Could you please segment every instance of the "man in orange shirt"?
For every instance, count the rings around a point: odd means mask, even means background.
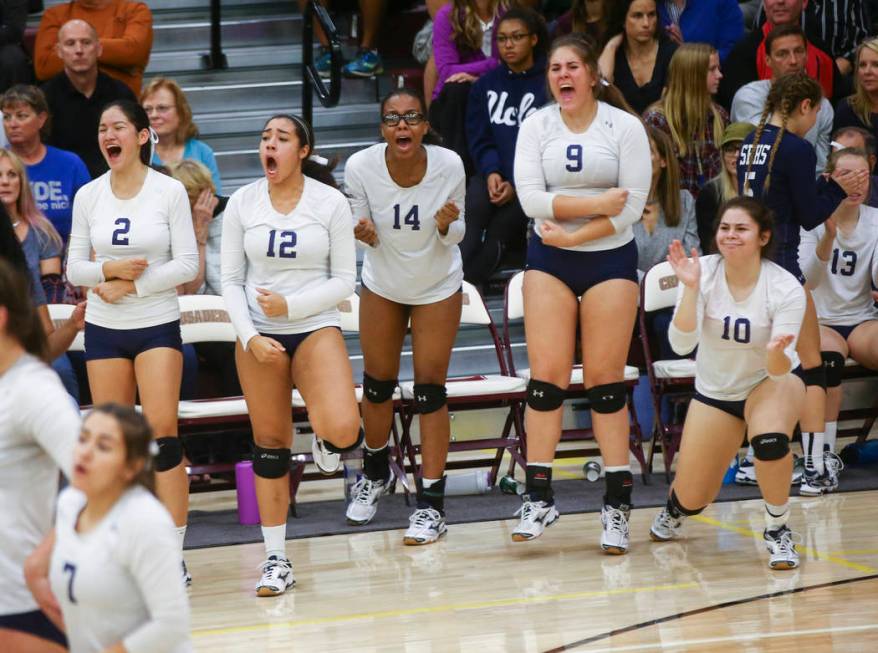
[[[62,72],[64,65],[57,53],[58,32],[62,25],[73,19],[80,19],[94,27],[100,38],[102,53],[98,61],[100,70],[128,85],[134,94],[139,97],[144,71],[149,58],[153,38],[151,13],[146,3],[123,0],[73,0],[64,4],[51,7],[44,12],[37,34],[34,52],[34,68],[38,79],[46,80]]]

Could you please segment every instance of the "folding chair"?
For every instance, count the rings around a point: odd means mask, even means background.
[[[523,429],[520,406],[526,397],[526,381],[508,373],[503,348],[494,323],[479,291],[471,284],[464,280],[461,327],[479,326],[487,328],[497,359],[500,374],[481,374],[447,378],[446,383],[449,413],[502,407],[508,409],[500,435],[450,443],[449,452],[467,452],[489,449],[495,450],[491,458],[448,460],[447,469],[463,469],[490,465],[489,485],[493,485],[497,480],[504,452],[508,451],[514,462],[525,464],[520,445]],[[417,456],[422,449],[412,441],[411,427],[415,416],[414,405],[414,381],[400,383],[404,403],[401,415],[403,426],[402,445],[413,471],[417,469]]]
[[[515,374],[526,383],[530,380],[530,368],[516,370],[514,361],[510,335],[510,326],[514,321],[524,320],[523,288],[524,274],[523,270],[512,277],[506,287],[504,315],[504,341],[507,358],[507,367],[511,374]],[[640,464],[643,481],[647,482],[647,464],[643,449],[642,438],[633,398],[634,389],[639,381],[639,370],[636,366],[625,365],[623,381],[626,387],[630,426],[629,439],[629,448]],[[584,385],[583,368],[581,364],[572,364],[570,381],[566,393],[567,399],[587,400],[586,389]],[[592,428],[563,429],[561,436],[561,442],[595,438]],[[563,449],[556,452],[556,458],[563,458],[597,454],[600,450],[596,447],[576,449]],[[526,430],[523,443],[526,447]]]
[[[670,469],[675,455],[679,448],[684,424],[664,419],[662,412],[663,400],[668,400],[672,406],[688,404],[694,391],[695,361],[691,359],[671,359],[659,360],[657,344],[650,337],[649,314],[658,310],[672,307],[676,304],[678,280],[669,263],[661,262],[650,269],[642,280],[639,313],[640,335],[654,409],[654,429],[648,459],[651,472],[657,440],[661,441],[666,480],[670,483]]]

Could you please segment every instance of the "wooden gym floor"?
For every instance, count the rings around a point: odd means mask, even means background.
[[[792,498],[791,527],[803,536],[801,569],[784,572],[770,572],[761,536],[764,523],[761,501],[716,504],[687,522],[685,540],[657,545],[647,538],[654,509],[634,510],[631,520],[632,546],[628,556],[610,557],[599,551],[599,514],[565,515],[537,541],[512,544],[509,535],[517,520],[451,526],[444,540],[426,547],[404,547],[399,530],[288,541],[298,586],[278,598],[257,598],[253,590],[264,554],[261,544],[187,551],[186,558],[195,581],[191,591],[193,639],[197,651],[370,651],[409,652],[472,651],[478,652],[608,651],[861,652],[878,650],[878,491],[831,495],[816,499]]]

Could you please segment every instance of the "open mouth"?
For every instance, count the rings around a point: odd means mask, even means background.
[[[265,168],[268,173],[276,173],[278,165],[277,164],[277,160],[272,156],[267,156],[265,159]]]
[[[411,146],[412,142],[412,138],[407,135],[403,135],[396,137],[395,142],[397,146],[401,149],[406,149]]]
[[[562,100],[568,100],[572,98],[575,94],[575,90],[573,84],[566,82],[559,85],[559,92]]]
[[[106,148],[107,155],[110,161],[117,161],[122,154],[122,150],[121,146],[113,144],[115,145],[108,145]]]

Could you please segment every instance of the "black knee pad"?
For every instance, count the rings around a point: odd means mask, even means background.
[[[527,386],[527,405],[535,410],[544,412],[555,410],[561,406],[565,400],[566,394],[562,388],[550,383],[534,379],[530,379]]]
[[[421,414],[428,414],[437,411],[447,404],[447,391],[445,385],[431,384],[415,384],[413,388],[414,396],[415,412]]]
[[[255,446],[254,449],[253,470],[255,475],[263,478],[274,479],[281,478],[290,471],[291,451],[289,448],[266,448]]]
[[[397,385],[397,379],[387,380],[378,380],[370,376],[364,372],[363,379],[363,397],[371,403],[382,403],[390,400]]]
[[[345,447],[339,447],[324,438],[323,443],[324,447],[329,451],[333,453],[341,454],[356,450],[362,445],[365,436],[363,428],[360,427],[357,439],[352,445]]]
[[[670,502],[676,511],[683,515],[692,516],[700,514],[707,506],[696,509],[690,509],[683,506],[680,502],[674,490],[672,490],[670,497]]]
[[[802,379],[806,386],[818,386],[824,389],[827,387],[825,367],[822,364],[821,366],[807,369],[802,369],[798,376]]]
[[[755,436],[750,439],[750,443],[753,448],[755,459],[762,461],[772,461],[784,458],[790,452],[789,443],[789,438],[786,434],[780,433],[765,433]]]
[[[183,449],[181,441],[178,437],[162,437],[155,440],[159,452],[155,456],[155,468],[157,472],[163,472],[168,471],[180,465],[183,459]]]
[[[624,383],[619,382],[590,387],[586,390],[589,401],[591,409],[598,413],[607,414],[616,412],[625,407],[626,403],[626,387]]]
[[[832,351],[822,351],[821,355],[825,372],[826,388],[832,388],[839,387],[842,382],[843,371],[845,366],[845,358],[842,354]]]

